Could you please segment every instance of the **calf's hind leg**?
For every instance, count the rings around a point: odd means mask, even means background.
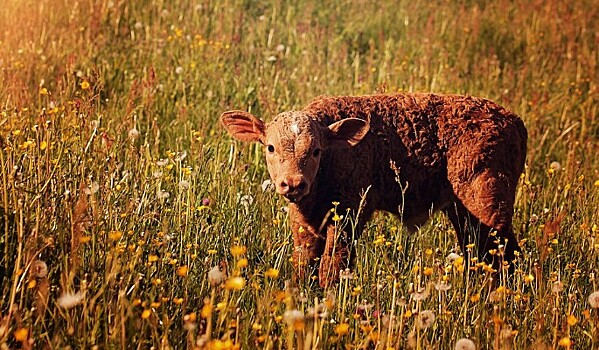
[[[513,272],[513,261],[516,254],[520,249],[512,227],[512,221],[517,179],[512,179],[503,173],[487,168],[468,183],[454,184],[454,192],[457,198],[455,202],[444,210],[448,216],[458,234],[458,239],[463,252],[467,243],[476,243],[478,258],[492,264],[495,270],[500,271],[502,261],[510,263],[509,272]],[[503,256],[491,255],[489,250],[496,250],[499,254],[498,245],[504,245]],[[471,241],[468,233],[473,233],[476,241]]]

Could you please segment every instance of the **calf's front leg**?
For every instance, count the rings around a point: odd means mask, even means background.
[[[322,288],[325,288],[339,281],[339,272],[350,266],[350,261],[352,253],[351,243],[351,239],[345,231],[337,231],[334,224],[328,224],[326,230],[326,242],[320,263],[319,272],[319,283]]]

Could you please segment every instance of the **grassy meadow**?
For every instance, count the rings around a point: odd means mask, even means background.
[[[279,349],[474,349],[499,349],[599,349],[599,272],[599,8],[595,0],[394,1],[334,0],[330,1],[166,0],[3,0],[0,12],[0,348]],[[530,133],[527,166],[518,191],[514,224],[524,252],[515,275],[504,285],[492,289],[485,264],[464,259],[448,219],[438,214],[415,234],[408,234],[395,216],[377,214],[357,243],[356,269],[345,274],[339,285],[323,291],[316,283],[292,284],[292,242],[284,201],[261,184],[268,178],[261,147],[234,142],[217,123],[221,112],[242,108],[268,120],[281,111],[300,108],[320,94],[343,95],[398,91],[423,91],[470,94],[489,98],[521,115]],[[352,213],[340,212],[339,225],[351,224]]]

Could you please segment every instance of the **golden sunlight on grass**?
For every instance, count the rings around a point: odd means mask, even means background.
[[[598,8],[593,1],[496,2],[448,1],[442,2],[384,1],[375,6],[363,1],[258,1],[254,2],[5,0],[0,7],[0,348],[138,348],[251,349],[257,348],[454,349],[589,349],[599,347],[599,171]],[[277,112],[300,108],[319,95],[376,93],[386,91],[428,91],[471,94],[490,98],[520,114],[529,130],[529,153],[517,196],[514,226],[523,248],[515,275],[499,284],[488,279],[494,267],[469,257],[474,245],[461,252],[450,224],[440,215],[413,235],[404,230],[399,219],[379,214],[357,242],[356,268],[341,272],[340,283],[322,291],[313,278],[294,284],[291,260],[293,247],[285,205],[269,185],[261,148],[241,145],[228,138],[216,121],[221,112],[234,108],[248,110],[269,120]],[[338,227],[351,225],[356,215],[331,202],[332,218]]]

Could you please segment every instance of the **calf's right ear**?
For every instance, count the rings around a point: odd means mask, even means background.
[[[263,121],[244,111],[235,110],[233,111],[228,111],[223,113],[220,117],[221,122],[230,135],[239,140],[244,141],[256,141],[262,143],[265,135],[265,125]]]

